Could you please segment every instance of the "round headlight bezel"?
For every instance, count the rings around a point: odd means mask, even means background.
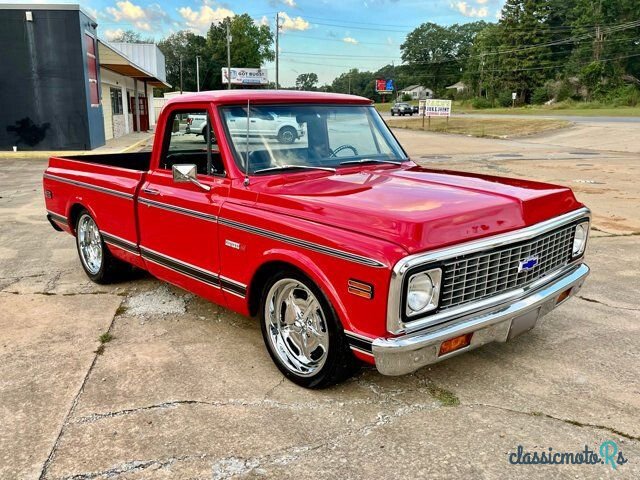
[[[404,298],[405,308],[404,307],[405,315],[408,319],[427,313],[436,309],[439,301],[440,283],[442,275],[441,268],[436,268],[424,271],[420,271],[408,276],[407,285]],[[414,302],[419,299],[419,295],[411,295],[423,293],[421,305]]]
[[[589,226],[588,222],[583,222],[576,225],[574,233],[574,238],[572,246],[572,257],[575,258],[580,256],[585,252],[589,231]]]

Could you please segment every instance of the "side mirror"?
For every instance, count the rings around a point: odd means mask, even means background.
[[[177,183],[185,183],[189,182],[196,185],[205,191],[210,191],[211,187],[203,184],[197,180],[197,168],[195,164],[176,164],[172,166],[173,181]]]

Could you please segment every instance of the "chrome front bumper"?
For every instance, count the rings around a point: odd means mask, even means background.
[[[477,312],[407,335],[387,339],[379,338],[373,341],[372,348],[376,366],[380,373],[387,375],[403,375],[414,371],[421,367],[443,360],[491,342],[505,342],[533,328],[542,316],[546,315],[558,305],[578,292],[589,273],[588,265],[580,264],[571,268],[548,283],[512,301]],[[444,355],[438,356],[442,341],[473,332],[470,344],[466,347]],[[569,290],[568,295],[559,303],[558,297]]]

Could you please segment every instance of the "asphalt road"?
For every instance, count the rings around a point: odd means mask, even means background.
[[[245,318],[144,275],[115,286],[92,285],[80,267],[72,237],[54,231],[45,220],[40,179],[45,161],[0,159],[0,455],[0,479],[81,479],[374,478],[478,478],[489,479],[640,478],[640,306],[637,293],[640,264],[639,158],[634,154],[603,152],[575,155],[578,146],[558,147],[554,136],[541,143],[497,141],[402,131],[397,134],[414,157],[430,167],[550,180],[572,185],[595,212],[587,258],[593,272],[579,296],[548,315],[538,328],[508,344],[493,344],[403,377],[385,377],[368,368],[346,383],[324,391],[306,391],[286,381],[268,359],[256,320]],[[628,462],[614,471],[610,465],[512,465],[509,460],[520,445],[526,451],[580,452],[586,447],[600,455],[600,445],[612,440]],[[98,336],[108,331],[114,336],[100,354]],[[601,183],[578,183],[576,178]]]
[[[636,124],[640,122],[640,117],[620,116],[589,116],[559,115],[510,114],[469,113],[457,113],[453,112],[452,117],[463,117],[504,119],[508,118],[519,119],[534,119],[563,120],[581,124],[593,124],[626,123]],[[392,118],[389,112],[381,112],[381,116],[385,118]],[[400,117],[394,116],[394,118],[413,118],[406,114],[405,117]],[[418,114],[414,114],[413,117],[418,117]]]

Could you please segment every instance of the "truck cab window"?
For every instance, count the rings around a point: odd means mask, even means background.
[[[195,164],[199,174],[212,175],[224,175],[224,168],[217,144],[217,141],[211,127],[208,114],[205,110],[191,110],[187,111],[175,111],[168,117],[168,127],[165,134],[159,168],[169,170],[176,164]],[[210,147],[211,153],[211,171],[207,172],[208,151]]]

